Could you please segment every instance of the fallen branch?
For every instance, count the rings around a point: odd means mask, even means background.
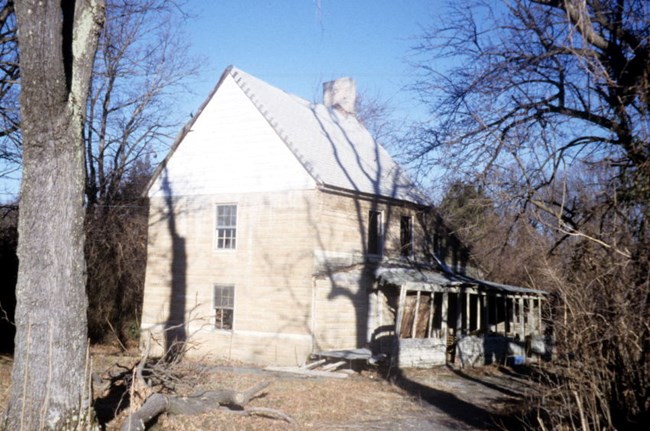
[[[237,410],[223,409],[223,411],[244,416],[251,416],[256,415],[263,416],[271,418],[278,418],[287,422],[291,424],[296,424],[296,421],[290,416],[278,410],[269,408],[257,407],[253,407],[243,410]]]
[[[122,431],[144,431],[148,422],[164,412],[175,415],[191,415],[200,414],[224,406],[234,407],[243,411],[243,409],[255,395],[270,385],[270,382],[262,382],[243,392],[231,390],[208,391],[186,397],[167,395],[157,393],[150,396],[138,410],[134,412],[127,418],[122,427]],[[258,408],[249,410],[250,414],[264,414],[272,414],[290,422],[290,418],[282,413],[269,409],[260,410]]]

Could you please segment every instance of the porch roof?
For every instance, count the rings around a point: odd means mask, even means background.
[[[447,271],[439,271],[434,269],[413,267],[380,267],[376,270],[375,274],[380,283],[400,286],[408,284],[411,285],[428,285],[439,288],[468,287],[476,287],[487,292],[517,295],[515,294],[546,295],[545,291],[497,283]]]

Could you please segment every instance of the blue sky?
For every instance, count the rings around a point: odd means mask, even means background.
[[[407,89],[416,79],[415,70],[406,63],[423,29],[441,17],[448,2],[443,0],[188,0],[183,10],[192,17],[186,24],[185,35],[190,46],[190,56],[200,59],[200,74],[190,85],[191,93],[178,97],[179,118],[185,121],[202,103],[216,84],[224,69],[231,64],[277,87],[311,101],[322,102],[322,83],[343,76],[352,77],[356,82],[358,92],[385,103],[392,112],[396,121],[404,123],[424,118],[427,109],[417,104],[415,95]],[[19,186],[19,174],[0,180],[0,201],[9,201],[16,197]]]
[[[415,96],[405,89],[415,81],[415,73],[406,61],[423,27],[431,23],[443,11],[446,1],[436,0],[190,0],[185,9],[195,17],[188,26],[187,30],[193,54],[204,57],[204,66],[190,103],[195,110],[208,94],[225,68],[231,64],[284,90],[312,101],[321,101],[322,82],[348,75],[356,80],[358,91],[387,102],[400,117],[409,117],[419,109],[414,104]]]

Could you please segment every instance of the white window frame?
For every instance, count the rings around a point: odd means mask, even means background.
[[[239,220],[239,216],[238,205],[235,203],[216,203],[214,209],[214,250],[216,251],[225,252],[237,250],[237,236]],[[235,207],[235,222],[234,227],[230,225],[219,225],[219,207]],[[229,247],[219,247],[220,235],[220,229],[227,230],[234,230],[234,235],[228,239],[235,244]]]
[[[226,331],[230,332],[233,331],[235,323],[235,293],[236,289],[234,284],[218,283],[213,284],[213,326],[215,330],[222,331]],[[230,303],[223,304],[223,293],[220,294],[218,301],[217,294],[218,289],[229,289],[231,293],[230,299]],[[224,328],[223,321],[223,317],[226,311],[229,311],[231,315],[229,328]],[[221,319],[217,317],[221,311]],[[218,305],[217,302],[221,302]]]

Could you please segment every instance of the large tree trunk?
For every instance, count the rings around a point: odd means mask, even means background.
[[[18,253],[20,261],[17,288],[15,355],[6,425],[9,430],[24,430],[74,428],[74,422],[86,421],[90,401],[87,370],[87,337],[83,219],[84,159],[82,130],[89,80],[103,14],[103,0],[73,0],[51,1],[36,0],[16,2],[20,50],[21,84],[21,107],[23,146],[23,178],[21,188]]]

